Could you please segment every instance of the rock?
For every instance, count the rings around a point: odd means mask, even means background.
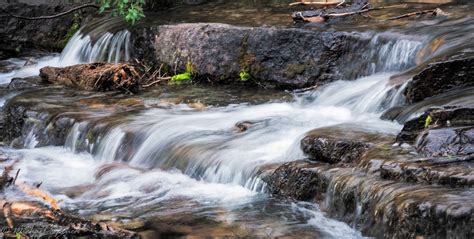
[[[404,161],[396,160],[387,160],[381,165],[380,172],[381,178],[407,182],[442,185],[447,185],[452,188],[461,187],[474,187],[474,162],[472,162],[472,156],[470,160],[467,156],[465,157],[448,157],[435,159],[411,160]]]
[[[452,156],[460,156],[474,154],[474,126],[468,126],[466,127],[451,127],[436,129],[432,129],[424,131],[420,134],[418,139],[415,145],[417,149],[417,151],[427,157]]]
[[[35,88],[40,87],[38,86],[42,85],[42,79],[38,76],[32,76],[34,77],[18,78],[13,78],[7,88],[9,90],[19,90]]]
[[[32,49],[39,49],[59,51],[64,47],[68,33],[75,23],[81,24],[86,21],[87,17],[95,13],[97,9],[84,9],[83,11],[79,11],[74,14],[70,14],[57,18],[42,20],[38,20],[32,21],[13,18],[2,13],[0,28],[0,59],[4,59],[16,56]],[[12,14],[31,17],[54,15],[65,11],[74,7],[68,0],[61,3],[57,1],[42,1],[44,4],[38,4],[32,1],[28,3],[6,3],[1,7]]]
[[[337,74],[339,67],[336,62],[340,57],[347,42],[364,41],[369,41],[353,34],[341,32],[319,32],[294,28],[258,27],[241,27],[224,24],[213,24],[197,23],[189,24],[165,25],[133,29],[132,40],[132,58],[143,59],[157,65],[164,64],[163,70],[168,69],[172,74],[176,66],[179,71],[184,71],[187,63],[191,62],[195,71],[203,80],[217,82],[240,81],[239,73],[245,71],[265,87],[294,88],[308,87],[338,79]]]
[[[91,90],[110,91],[119,90],[125,93],[137,93],[139,86],[139,80],[140,76],[133,66],[126,64],[93,63],[91,64],[84,64],[71,66],[62,68],[50,67],[45,67],[40,70],[40,76],[45,82],[59,84],[84,90]]]
[[[263,181],[267,184],[266,191],[274,195],[282,197],[286,197],[298,200],[309,201],[314,199],[317,197],[321,199],[326,191],[328,182],[328,180],[317,166],[322,167],[328,166],[321,163],[315,163],[304,161],[296,161],[283,164],[272,172],[263,177]]]
[[[450,91],[474,86],[474,81],[472,80],[474,77],[474,58],[465,58],[463,59],[456,59],[434,63],[430,64],[419,73],[414,76],[412,81],[409,82],[406,88],[405,93],[406,98],[409,103],[414,103],[419,102],[427,98]]]
[[[372,148],[375,144],[389,140],[387,136],[374,133],[369,133],[362,130],[353,128],[347,125],[338,125],[340,126],[322,128],[311,131],[302,139],[300,144],[302,151],[310,158],[308,159],[332,163],[356,163],[368,149]]]
[[[465,126],[474,125],[474,108],[467,106],[446,106],[441,108],[433,108],[429,109],[424,113],[422,115],[407,121],[405,123],[403,128],[397,137],[397,142],[404,142],[408,143],[413,144],[418,136],[425,128],[426,120],[429,114],[432,119],[432,124],[438,128],[456,126]]]

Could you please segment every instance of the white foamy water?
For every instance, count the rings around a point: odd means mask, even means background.
[[[62,200],[62,207],[79,208],[88,213],[94,213],[99,209],[108,209],[123,215],[131,212],[151,216],[160,212],[149,212],[147,208],[176,201],[200,210],[211,206],[213,210],[227,210],[226,222],[229,215],[239,215],[242,206],[260,202],[265,195],[262,190],[262,182],[257,172],[266,165],[301,159],[303,155],[299,149],[299,142],[306,132],[313,129],[342,123],[363,124],[375,132],[394,133],[400,129],[400,125],[380,120],[384,100],[393,93],[387,85],[390,74],[378,74],[351,82],[340,81],[332,83],[315,92],[298,95],[293,101],[255,105],[240,104],[221,107],[213,107],[200,111],[181,105],[166,109],[150,109],[130,117],[128,121],[113,126],[96,141],[90,143],[89,129],[94,126],[88,121],[77,122],[70,130],[64,147],[47,147],[12,151],[23,156],[17,167],[22,169],[20,180],[32,182],[43,181],[43,187]],[[264,199],[263,203],[288,213],[299,215],[299,227],[314,228],[318,233],[327,237],[360,237],[358,233],[345,224],[325,217],[317,208],[287,204],[274,204]],[[264,222],[281,229],[272,231],[277,236],[294,229],[283,216],[264,216]],[[236,122],[251,121],[252,125],[246,132],[238,132],[234,127]],[[133,152],[124,157],[123,149],[134,137],[138,137]],[[25,147],[35,147],[35,135],[29,135]],[[71,192],[81,192],[73,197],[66,196]]]

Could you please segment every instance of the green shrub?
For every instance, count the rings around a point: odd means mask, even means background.
[[[118,16],[124,17],[125,21],[130,22],[133,24],[138,20],[144,17],[143,7],[145,3],[145,0],[100,0],[101,6],[99,12],[102,13],[110,9],[113,16]]]

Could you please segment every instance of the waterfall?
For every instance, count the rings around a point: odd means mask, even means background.
[[[70,40],[60,56],[59,63],[62,66],[72,65],[80,63],[103,62],[117,63],[121,62],[125,62],[129,60],[129,52],[130,32],[127,30],[123,30],[115,33],[105,32],[98,36],[98,39],[94,41],[91,36],[79,30]]]

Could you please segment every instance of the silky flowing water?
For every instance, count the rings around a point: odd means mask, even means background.
[[[42,187],[60,200],[62,208],[93,219],[110,221],[143,231],[155,231],[162,235],[230,236],[355,238],[362,237],[356,228],[327,217],[317,204],[291,201],[273,198],[265,193],[261,175],[267,169],[279,164],[304,158],[299,146],[300,139],[312,129],[344,123],[350,123],[381,134],[394,135],[400,130],[401,124],[380,119],[381,114],[390,107],[403,104],[403,84],[392,84],[390,77],[424,62],[470,44],[469,37],[458,33],[467,26],[473,27],[471,16],[452,20],[436,20],[412,27],[412,32],[400,29],[388,32],[369,30],[357,33],[372,38],[368,48],[354,50],[362,53],[340,69],[346,78],[329,84],[313,92],[296,93],[228,87],[182,86],[147,91],[132,97],[144,103],[135,109],[119,112],[107,107],[80,108],[76,103],[93,98],[101,105],[110,97],[128,97],[101,93],[73,93],[69,90],[51,86],[30,92],[13,92],[3,93],[1,105],[15,97],[23,97],[37,103],[63,107],[61,116],[79,115],[67,131],[65,146],[44,146],[39,144],[40,135],[34,128],[28,133],[22,149],[2,148],[3,152],[20,161],[15,167],[21,169],[19,180],[30,182],[42,182]],[[73,37],[61,55],[50,55],[40,58],[37,64],[25,66],[25,59],[11,59],[12,71],[0,73],[0,82],[7,85],[13,77],[36,75],[42,66],[65,66],[79,63],[100,61],[117,62],[129,60],[129,48],[130,32],[116,27],[115,21],[108,19],[85,28]],[[251,122],[251,127],[242,133],[234,126],[240,122]],[[442,36],[445,42],[433,48],[433,41]],[[205,109],[193,107],[193,102],[206,105]],[[45,123],[52,126],[54,119]]]

